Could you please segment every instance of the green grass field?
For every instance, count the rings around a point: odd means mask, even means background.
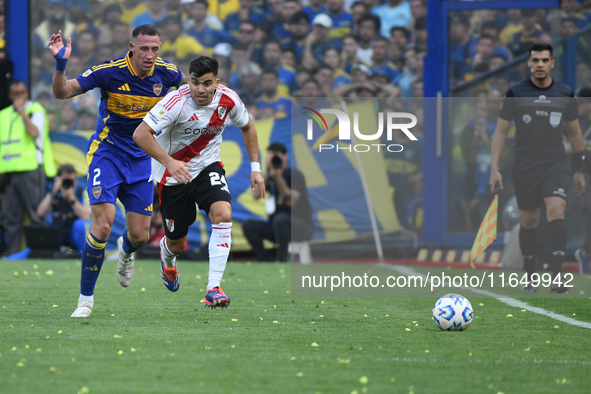
[[[181,289],[171,294],[161,282],[158,261],[137,261],[134,281],[129,288],[121,289],[116,278],[116,262],[105,262],[97,285],[93,316],[85,319],[70,319],[78,298],[80,263],[75,260],[54,261],[0,262],[0,393],[160,393],[164,392],[211,393],[330,393],[588,393],[591,389],[591,331],[501,303],[494,299],[482,298],[466,293],[474,308],[475,318],[470,329],[464,332],[441,332],[432,321],[432,307],[436,299],[292,299],[290,293],[290,266],[286,264],[229,264],[221,286],[232,301],[228,309],[207,310],[202,303],[207,277],[207,264],[180,261]],[[561,299],[555,298],[525,300],[529,304],[584,321],[591,321],[591,304],[588,299]]]

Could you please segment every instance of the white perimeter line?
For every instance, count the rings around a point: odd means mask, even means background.
[[[542,315],[555,319],[568,324],[584,328],[591,329],[591,323],[577,320],[537,307],[532,306],[524,302],[488,291],[476,288],[462,286],[457,288],[470,290],[470,291],[496,299],[510,306],[520,308]],[[420,276],[426,279],[428,277],[410,268],[403,266],[392,266],[388,266],[404,275],[411,276]]]

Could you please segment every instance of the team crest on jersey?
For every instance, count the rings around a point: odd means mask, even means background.
[[[174,230],[174,220],[170,219],[166,219],[166,224],[168,231],[172,233]]]
[[[92,69],[89,69],[85,71],[82,75],[83,77],[87,77],[93,72]]]
[[[100,197],[102,190],[100,186],[97,186],[92,189],[93,196],[97,199]]]
[[[227,108],[226,106],[218,106],[217,110],[218,112],[218,116],[221,120],[222,119],[224,118],[226,114]]]
[[[527,124],[531,122],[531,116],[528,114],[524,114],[522,117],[523,122]]]
[[[554,128],[558,127],[561,121],[561,119],[562,113],[558,112],[551,112],[550,115],[549,121],[552,127]]]
[[[159,96],[161,93],[163,89],[163,85],[161,83],[157,83],[153,85],[153,90],[156,96]]]

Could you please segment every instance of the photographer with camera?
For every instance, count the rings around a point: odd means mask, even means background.
[[[313,234],[312,209],[309,202],[304,176],[300,171],[290,168],[286,147],[282,144],[276,142],[270,144],[267,150],[265,181],[266,189],[270,196],[266,200],[268,220],[264,221],[253,219],[245,220],[242,225],[244,234],[256,255],[257,261],[274,261],[265,250],[263,244],[264,238],[278,244],[276,262],[288,262],[288,246],[291,241],[302,241],[309,240]],[[252,195],[256,199],[261,198],[256,187]]]
[[[52,191],[43,198],[37,209],[37,213],[41,218],[50,213],[52,214],[52,220],[49,226],[60,230],[62,242],[62,246],[71,246],[81,255],[85,243],[86,237],[85,222],[90,218],[91,212],[90,206],[83,204],[83,196],[84,188],[77,186],[77,179],[75,168],[70,164],[63,164],[58,169],[58,174],[55,178]]]

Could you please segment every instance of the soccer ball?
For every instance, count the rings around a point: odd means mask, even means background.
[[[452,331],[462,331],[468,329],[472,321],[473,315],[473,310],[469,301],[461,295],[453,293],[443,295],[435,304],[433,310],[433,317],[436,324],[441,330]]]

